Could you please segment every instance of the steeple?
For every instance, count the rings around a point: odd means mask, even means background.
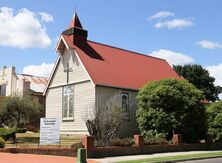
[[[78,16],[76,12],[74,12],[73,17],[70,23],[69,28],[77,27],[83,29],[83,28],[80,21]]]
[[[87,42],[87,40],[88,32],[85,30],[83,28],[80,21],[78,16],[76,12],[75,12],[68,28],[68,29],[63,32],[64,35],[68,35],[69,36],[73,35],[73,44],[77,45],[82,44]]]

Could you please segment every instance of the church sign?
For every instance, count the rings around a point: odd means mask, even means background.
[[[40,145],[55,144],[59,144],[60,142],[60,136],[59,119],[57,118],[41,118],[40,123]]]

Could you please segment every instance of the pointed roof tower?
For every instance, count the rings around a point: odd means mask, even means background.
[[[86,43],[87,41],[88,32],[85,30],[83,28],[80,21],[78,16],[76,12],[75,12],[68,28],[68,29],[63,32],[63,34],[69,36],[73,36],[73,44],[79,45],[77,44],[81,43]]]
[[[69,28],[77,27],[83,29],[83,28],[80,21],[78,16],[76,12],[73,14],[73,17],[70,23]]]

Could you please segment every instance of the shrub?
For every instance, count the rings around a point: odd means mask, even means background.
[[[39,130],[37,127],[29,123],[25,124],[24,126],[27,130],[28,131],[35,132],[36,134]]]
[[[27,129],[25,128],[16,128],[15,131],[17,133],[26,133]]]
[[[5,146],[5,141],[1,136],[0,138],[0,148],[4,148]]]
[[[148,130],[150,131],[146,131],[142,132],[142,134],[145,139],[154,138],[166,138],[166,134],[162,133],[159,133],[155,130]]]
[[[105,102],[101,104],[99,104],[96,108],[93,113],[86,114],[86,118],[85,119],[86,125],[91,136],[92,135],[93,135],[95,139],[98,146],[107,146],[109,143],[111,139],[115,138],[116,135],[121,126],[122,122],[122,111],[121,100],[120,102],[121,97],[119,96],[113,96]]]
[[[41,106],[37,98],[32,96],[26,95],[24,96],[7,96],[4,100],[0,105],[0,124],[3,124],[7,126],[12,127],[18,128],[19,127],[23,127],[25,122],[29,122],[33,124],[39,124],[39,120],[41,116]]]
[[[222,101],[218,101],[220,102],[216,102],[210,105],[207,109],[207,113],[208,129],[208,133],[213,139],[215,141],[221,142],[222,140]]]
[[[204,138],[207,131],[205,115],[205,108],[201,101],[204,97],[202,91],[199,90],[185,80],[167,79],[163,79],[163,80],[151,82],[140,90],[137,97],[138,105],[137,114],[136,112],[137,120],[141,132],[146,132],[150,130],[155,130],[159,133],[164,133],[167,137],[167,139],[171,139],[174,132],[182,134],[184,142],[196,142],[200,139]]]
[[[14,143],[15,141],[16,135],[15,130],[11,129],[0,128],[0,137],[4,139],[6,141],[11,139]]]
[[[145,145],[158,145],[169,144],[167,140],[163,138],[147,138],[149,139],[145,139],[144,142]]]
[[[71,145],[71,148],[75,151],[79,150],[77,149],[79,148],[83,148],[85,147],[81,144],[83,143],[75,143]]]
[[[110,145],[111,146],[132,146],[134,143],[134,139],[130,138],[126,138],[122,139],[117,138],[115,139],[110,140],[109,146]]]
[[[163,144],[169,144],[167,140],[164,138],[166,137],[164,133],[159,133],[155,130],[150,130],[146,132],[143,132],[142,134],[144,138],[144,144],[147,145],[155,145],[160,144],[158,145]]]

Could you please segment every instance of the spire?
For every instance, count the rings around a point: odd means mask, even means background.
[[[83,29],[83,28],[80,21],[78,16],[76,12],[74,12],[73,17],[70,23],[69,28],[71,28],[75,27]]]
[[[84,30],[78,17],[77,13],[75,12],[68,28],[64,31],[63,32],[64,35],[73,36],[73,44],[85,43],[87,42],[87,38],[88,34],[87,30]]]

